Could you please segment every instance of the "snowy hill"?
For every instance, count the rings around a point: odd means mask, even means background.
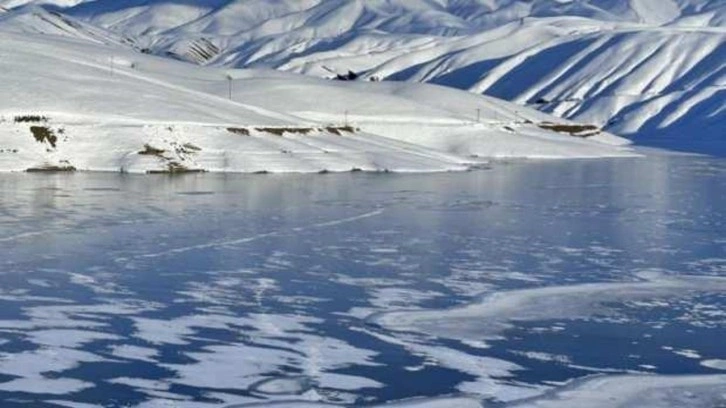
[[[699,141],[722,139],[725,107],[724,88],[726,81],[726,2],[719,0],[437,0],[249,0],[245,1],[211,0],[193,2],[45,0],[33,3],[46,4],[66,15],[132,40],[137,49],[217,67],[269,67],[321,77],[352,70],[366,77],[436,83],[503,98],[573,120],[604,126],[607,130],[653,144],[687,147]],[[6,8],[24,5],[27,0],[5,0],[0,2]]]
[[[584,127],[499,100],[437,86],[400,83],[346,83],[272,71],[236,70],[205,67],[139,53],[133,49],[133,42],[35,6],[0,16],[0,95],[0,170],[23,171],[91,170],[137,172],[233,171],[238,172],[423,171],[465,170],[495,157],[525,157],[548,158],[622,156],[632,155],[625,140],[589,127]]]

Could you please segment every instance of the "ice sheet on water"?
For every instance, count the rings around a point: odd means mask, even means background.
[[[604,313],[608,311],[606,304],[671,296],[684,296],[695,293],[726,292],[726,279],[722,278],[695,276],[669,277],[652,274],[647,274],[642,281],[628,282],[590,283],[496,292],[483,296],[476,302],[456,308],[441,310],[407,311],[384,312],[370,316],[369,321],[392,330],[421,332],[442,337],[463,340],[478,340],[499,338],[503,332],[515,326],[516,322],[530,322],[554,319],[587,319],[598,313]]]
[[[108,382],[129,386],[157,401],[177,402],[188,397],[169,391],[170,384],[217,389],[244,389],[257,383],[257,392],[271,397],[285,390],[296,396],[312,385],[321,388],[354,392],[364,388],[379,388],[382,384],[369,378],[335,372],[356,365],[374,365],[375,352],[355,347],[342,340],[320,336],[315,326],[323,321],[319,318],[289,314],[250,313],[244,316],[201,312],[172,318],[160,318],[146,312],[156,311],[156,304],[131,300],[119,302],[110,300],[94,305],[66,304],[26,306],[23,310],[26,320],[3,320],[0,327],[25,333],[24,338],[37,349],[21,352],[3,353],[0,362],[0,373],[15,378],[0,384],[0,391],[66,395],[96,386],[93,381],[82,381],[71,378],[49,378],[45,372],[62,373],[90,363],[109,363],[108,356],[157,364],[163,347],[195,345],[181,354],[195,361],[191,364],[162,363],[158,365],[174,372],[174,380],[162,382],[119,377]],[[205,340],[204,330],[219,330],[239,334],[238,340],[221,346]],[[123,336],[108,333],[112,317],[120,317],[131,323],[134,330]],[[295,367],[306,381],[290,382],[278,377],[289,367]],[[95,342],[110,343],[100,355],[88,345]],[[260,302],[261,290],[275,286],[266,281],[258,287],[256,303]],[[240,398],[231,395],[224,403],[241,402]],[[275,379],[262,386],[258,382],[266,377]],[[292,385],[299,390],[293,393]]]
[[[213,389],[230,389],[251,388],[264,393],[275,387],[291,387],[295,382],[280,380],[261,385],[260,379],[276,377],[286,367],[300,367],[302,377],[306,377],[318,387],[342,390],[355,390],[381,387],[380,383],[365,377],[339,374],[332,371],[356,365],[375,365],[373,359],[375,352],[355,347],[341,340],[330,337],[320,337],[311,326],[321,322],[316,318],[300,316],[265,314],[252,314],[244,317],[199,314],[179,317],[174,319],[157,319],[132,317],[136,328],[135,337],[158,347],[165,345],[186,345],[200,340],[198,330],[215,329],[239,333],[239,340],[229,345],[210,345],[202,347],[200,351],[191,351],[182,353],[195,362],[190,364],[160,364],[165,368],[175,372],[174,384]]]
[[[673,353],[689,359],[697,359],[695,360],[701,359],[701,357],[697,351],[689,349],[684,349],[680,350],[673,350]]]
[[[726,375],[663,376],[653,375],[623,375],[621,376],[599,376],[575,382],[543,396],[509,404],[508,408],[567,408],[571,407],[606,408],[679,408],[683,407],[696,408],[710,408],[726,405]]]
[[[389,310],[392,308],[415,307],[422,302],[444,296],[441,293],[429,290],[425,291],[402,287],[390,287],[386,288],[380,288],[370,289],[369,292],[371,297],[369,302],[379,310]]]
[[[87,330],[71,330],[67,329],[59,330],[47,329],[49,330],[40,330],[34,331],[29,334],[29,340],[35,344],[52,347],[69,348],[73,349],[78,348],[88,343],[101,340],[120,340],[121,337],[110,334]]]
[[[54,378],[46,376],[45,373],[65,371],[77,367],[82,363],[104,361],[104,359],[94,354],[82,351],[67,349],[42,348],[37,350],[11,354],[3,353],[0,357],[0,373],[6,375],[17,377],[16,379],[0,384],[0,390],[14,392],[37,393],[64,395],[92,387],[93,383],[70,378]]]
[[[151,259],[177,256],[189,252],[234,247],[240,245],[249,243],[267,238],[278,237],[293,233],[299,233],[305,231],[316,231],[355,222],[382,215],[386,211],[383,209],[376,210],[352,216],[313,223],[306,224],[291,228],[271,231],[239,238],[219,240],[165,250],[160,252],[147,253],[134,257],[137,259]],[[130,260],[127,258],[118,258],[117,262],[125,262]]]
[[[726,258],[717,258],[712,258],[701,259],[687,263],[689,269],[703,273],[711,274],[715,276],[722,276],[726,271]]]
[[[155,362],[155,358],[158,357],[159,353],[156,349],[125,344],[113,346],[111,353],[113,356],[124,359],[135,360],[149,362]]]
[[[265,379],[251,386],[251,390],[258,393],[272,395],[299,395],[310,389],[313,385],[313,381],[309,377],[301,376],[297,376],[295,377],[286,377]]]
[[[74,329],[88,329],[105,327],[106,323],[101,321],[109,320],[116,316],[128,316],[138,314],[155,309],[158,305],[150,302],[131,300],[118,301],[109,299],[108,301],[98,304],[60,304],[25,307],[24,312],[27,318],[23,320],[6,320],[0,321],[0,327],[5,328],[28,329],[44,329],[48,328],[59,329],[63,328]]]
[[[461,408],[481,408],[482,404],[480,400],[472,397],[462,396],[452,396],[450,397],[424,398],[414,399],[371,406],[370,408]],[[268,408],[320,408],[343,407],[338,405],[303,401],[285,401],[283,402],[278,402],[255,404],[245,404],[229,406],[225,408],[249,408],[253,407]]]
[[[512,354],[518,355],[534,360],[545,362],[556,362],[560,364],[572,364],[571,357],[564,355],[560,355],[549,353],[534,351],[511,351]]]
[[[368,351],[356,348],[336,339],[328,338],[323,339],[305,336],[293,344],[288,344],[285,349],[281,344],[268,345],[274,348],[245,345],[241,344],[205,347],[202,352],[184,353],[197,362],[190,364],[165,364],[161,366],[176,372],[174,383],[213,389],[231,389],[248,388],[256,384],[261,376],[275,374],[284,367],[299,367],[319,386],[323,388],[354,390],[382,386],[378,382],[359,376],[337,374],[330,372],[336,369],[345,368],[355,364],[364,366],[372,354]]]
[[[444,367],[464,373],[473,378],[456,386],[458,391],[497,399],[501,401],[512,401],[540,394],[544,390],[540,387],[518,384],[503,379],[513,377],[513,373],[524,368],[511,362],[491,357],[472,354],[441,346],[425,344],[415,337],[402,334],[395,336],[365,329],[357,329],[387,343],[403,347],[410,353],[424,359],[423,366],[434,365]],[[408,371],[416,371],[425,367],[408,367]]]
[[[279,296],[279,286],[276,280],[268,278],[259,278],[254,276],[260,271],[242,271],[222,272],[210,272],[205,275],[215,277],[211,279],[203,279],[186,283],[187,289],[178,291],[178,297],[177,302],[204,303],[217,306],[230,306],[234,307],[245,306],[251,307],[258,306],[270,296]],[[243,274],[251,276],[239,277]]]
[[[159,401],[164,400],[169,405],[176,407],[178,403],[191,400],[190,397],[178,394],[170,391],[171,384],[167,381],[160,381],[141,378],[119,377],[108,380],[106,381],[111,384],[126,386],[131,388],[135,391],[146,395],[154,400]]]
[[[726,360],[714,359],[710,359],[712,360],[704,360],[700,362],[701,365],[705,367],[711,368],[717,370],[726,371]]]
[[[390,399],[410,397],[415,392],[399,385],[409,377],[437,382],[430,393],[470,392],[505,403],[535,396],[565,380],[559,372],[578,372],[581,368],[560,366],[569,360],[606,373],[598,363],[575,353],[542,345],[489,342],[490,350],[481,337],[460,342],[439,339],[420,333],[391,332],[364,325],[357,319],[382,310],[417,309],[470,302],[477,294],[498,291],[501,296],[522,297],[522,304],[512,300],[513,309],[500,309],[505,326],[537,317],[538,306],[551,300],[555,316],[599,319],[608,302],[624,302],[622,311],[659,321],[670,306],[689,309],[687,318],[713,323],[723,322],[723,294],[677,297],[702,290],[687,282],[682,289],[658,283],[664,277],[652,276],[633,282],[585,285],[520,290],[582,279],[597,281],[629,278],[624,269],[658,266],[668,270],[683,270],[683,261],[697,258],[708,249],[671,240],[635,243],[644,236],[640,227],[617,229],[628,240],[600,239],[601,229],[585,225],[600,241],[577,231],[581,224],[567,226],[573,235],[561,240],[505,223],[484,228],[464,222],[439,225],[438,218],[409,220],[399,215],[410,208],[392,205],[383,217],[368,219],[372,226],[399,231],[379,239],[355,225],[323,234],[314,229],[304,235],[319,252],[309,255],[302,239],[287,240],[287,232],[315,221],[338,220],[354,210],[335,215],[301,212],[286,223],[275,221],[249,229],[232,216],[229,229],[210,228],[209,233],[171,240],[172,227],[200,217],[162,214],[151,224],[152,210],[128,216],[139,223],[119,229],[110,225],[110,236],[137,244],[128,252],[120,252],[109,242],[89,247],[99,258],[88,259],[62,245],[66,238],[56,239],[60,247],[44,264],[64,264],[65,271],[27,272],[35,280],[10,284],[3,293],[18,311],[0,322],[11,343],[2,349],[22,356],[15,346],[47,347],[59,352],[72,347],[89,353],[51,375],[69,378],[96,369],[118,370],[110,387],[107,379],[77,377],[95,384],[96,389],[52,398],[79,399],[110,389],[113,397],[123,399],[125,391],[139,398],[150,397],[142,406],[205,407],[283,399],[359,404],[385,394]],[[201,267],[184,259],[135,260],[138,270],[130,271],[105,259],[156,251],[152,241],[163,234],[166,248],[182,248],[202,242],[222,242],[269,231],[283,231],[269,241],[241,246],[203,248],[198,255],[216,262]],[[651,363],[660,370],[672,370],[671,361],[679,368],[717,374],[693,361],[657,350],[662,343],[695,350],[706,359],[724,358],[717,351],[692,340],[674,341],[663,331],[648,330],[649,340],[640,342],[657,354],[629,363]],[[234,384],[219,382],[234,389],[205,389],[198,379],[226,364],[225,358],[243,360],[244,354],[259,354],[262,348],[269,363]],[[536,211],[546,211],[546,228],[558,228],[569,208],[540,209],[526,196],[527,206],[501,218],[508,221],[526,213],[523,223],[537,225]],[[535,323],[537,332],[567,337],[572,323],[561,319]],[[716,250],[713,261],[694,260],[692,271],[715,276],[723,265]],[[645,254],[644,248],[679,248],[692,255],[677,259]],[[293,391],[304,388],[289,377],[309,378],[314,387],[301,395]],[[36,267],[34,263],[15,257],[15,269]],[[146,381],[139,382],[139,369],[153,367]],[[389,336],[355,335],[352,327]],[[353,203],[356,214],[368,211],[363,200]],[[477,321],[475,326],[497,320],[494,312]],[[37,372],[19,372],[30,382],[39,380]],[[94,333],[118,335],[120,340],[97,338]],[[594,265],[606,265],[586,275],[578,272]],[[147,241],[139,234],[128,235],[135,227],[147,232]],[[295,273],[281,274],[277,270],[287,268],[295,262]],[[426,228],[414,243],[408,234]],[[611,349],[595,346],[594,352],[610,355]],[[386,261],[375,267],[357,262]],[[111,361],[85,361],[95,355]],[[542,380],[530,389],[522,383]],[[162,273],[157,280],[149,280],[157,269]],[[711,244],[713,235],[698,236]],[[688,218],[691,213],[678,213],[673,217]],[[499,220],[498,213],[481,221]],[[557,195],[558,203],[573,197]],[[616,216],[626,224],[633,218]],[[441,372],[452,374],[438,382]],[[340,339],[325,343],[325,336]],[[524,252],[531,261],[520,261]],[[603,224],[612,221],[601,214]],[[422,260],[428,252],[437,256]],[[651,206],[650,200],[635,205]],[[506,352],[522,349],[519,355]],[[270,381],[260,388],[260,380]]]
[[[99,408],[99,406],[95,404],[92,404],[76,402],[60,400],[53,400],[48,402],[62,407],[73,408]]]

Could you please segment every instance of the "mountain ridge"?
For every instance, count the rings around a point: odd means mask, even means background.
[[[726,112],[726,16],[726,2],[719,0],[536,0],[527,2],[514,0],[307,0],[247,1],[213,0],[189,2],[51,0],[47,1],[3,0],[0,5],[20,8],[39,4],[115,36],[121,41],[142,51],[221,68],[269,68],[321,77],[328,77],[353,71],[365,79],[429,82],[502,98],[574,121],[590,123],[642,143],[689,150],[704,142],[721,143]]]

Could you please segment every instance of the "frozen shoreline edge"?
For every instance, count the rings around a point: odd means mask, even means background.
[[[290,170],[286,171],[272,170],[256,170],[252,171],[242,170],[198,169],[190,169],[179,171],[167,171],[163,169],[134,170],[103,168],[42,168],[34,167],[23,169],[0,169],[0,175],[10,175],[31,174],[46,175],[99,174],[113,174],[143,176],[159,176],[174,177],[196,175],[232,175],[255,176],[308,175],[337,175],[361,173],[371,175],[381,175],[385,174],[398,175],[417,175],[455,173],[464,173],[491,170],[498,166],[502,166],[537,163],[546,163],[586,161],[642,159],[653,156],[652,152],[644,153],[635,148],[630,155],[594,157],[517,157],[509,158],[503,157],[485,158],[482,162],[462,163],[459,168],[437,169],[391,169],[387,168],[379,169],[364,169],[353,167],[347,170],[331,170],[327,169],[313,170]],[[680,153],[665,151],[659,155],[677,155]]]

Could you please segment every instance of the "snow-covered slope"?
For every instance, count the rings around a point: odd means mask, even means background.
[[[384,171],[435,171],[464,170],[491,157],[594,157],[632,155],[624,139],[561,121],[533,110],[523,109],[507,102],[432,85],[381,83],[343,83],[272,71],[231,70],[200,66],[139,53],[106,33],[71,23],[64,25],[61,33],[55,32],[58,24],[46,25],[60,16],[35,8],[22,14],[6,13],[8,24],[0,24],[0,96],[0,170],[94,170],[144,172],[223,171],[257,172]]]
[[[0,7],[0,32],[12,32],[20,34],[42,34],[56,36],[60,36],[93,42],[100,44],[110,44],[126,46],[133,46],[133,40],[131,39],[57,12],[50,12],[41,7],[35,6],[29,6],[9,12],[5,11]]]
[[[617,133],[659,145],[667,139],[680,146],[704,139],[720,139],[723,133],[726,73],[726,3],[722,0],[276,0],[212,0],[185,2],[125,0],[63,1],[35,1],[47,4],[68,15],[130,38],[138,49],[219,67],[269,67],[322,77],[351,70],[382,79],[431,82],[501,97],[570,119],[592,123]],[[25,4],[26,0],[0,0],[0,4],[9,7]]]
[[[372,74],[404,80],[427,81],[472,90],[535,107],[558,116],[606,127],[610,131],[631,137],[642,142],[659,143],[659,139],[671,139],[679,146],[686,146],[694,140],[723,137],[726,112],[726,30],[711,28],[640,28],[618,27],[608,30],[592,26],[589,21],[533,22],[524,27],[514,24],[501,28],[494,38],[485,39],[480,43],[453,49],[447,45],[394,58],[372,69]]]

